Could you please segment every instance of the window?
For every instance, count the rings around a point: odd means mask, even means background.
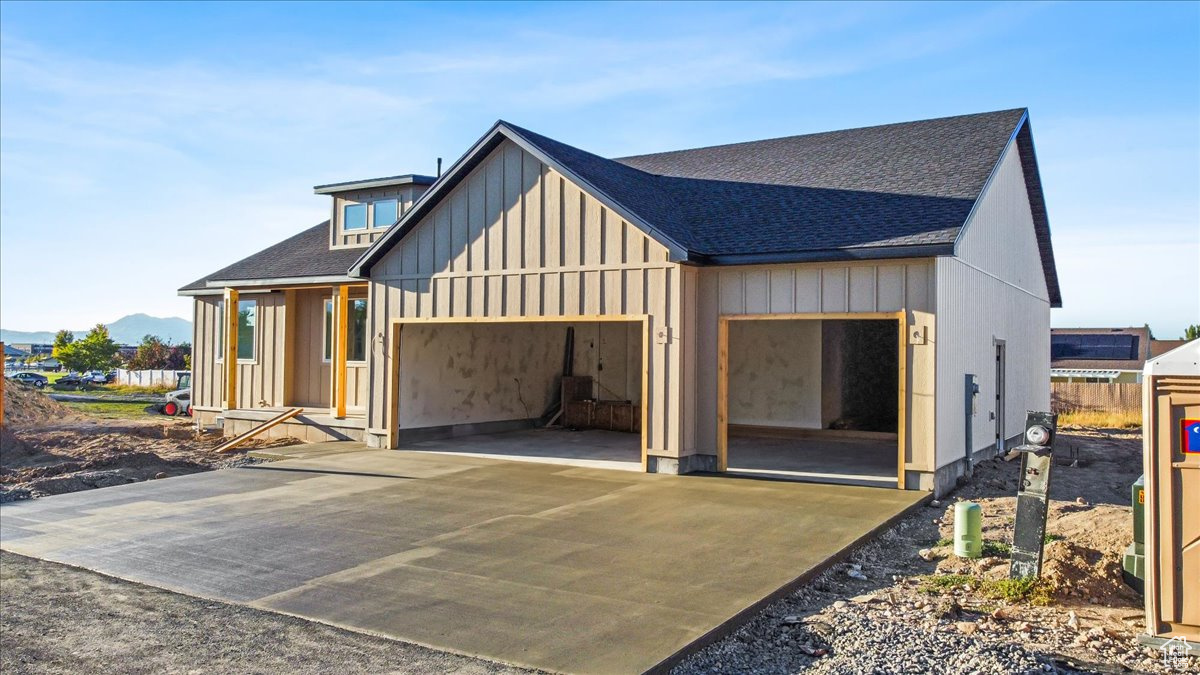
[[[255,329],[257,321],[257,300],[238,300],[238,328],[237,332],[238,340],[238,360],[255,360]],[[226,322],[224,310],[224,300],[217,302],[217,316],[216,359],[219,363],[224,358],[224,333]]]
[[[394,224],[398,219],[399,211],[398,200],[394,199],[387,199],[372,202],[372,227],[377,228],[387,228]]]
[[[257,300],[240,300],[238,304],[237,333],[238,337],[237,344],[237,356],[239,360],[253,360],[255,356],[255,344],[257,316]]]
[[[348,204],[344,206],[343,215],[343,229],[348,231],[352,230],[367,229],[367,204]]]
[[[351,362],[361,362],[366,360],[367,328],[367,299],[352,299],[348,300],[347,355],[347,360]],[[333,300],[325,300],[324,361],[331,361],[332,349],[332,344],[334,337],[333,306]]]

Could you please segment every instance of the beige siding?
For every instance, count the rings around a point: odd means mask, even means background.
[[[218,312],[219,296],[196,296],[194,303],[194,326],[192,367],[193,407],[219,409],[223,406],[224,371],[217,364],[218,356],[216,344],[217,329],[220,319]]]
[[[562,176],[510,142],[505,142],[480,164],[372,269],[370,292],[372,335],[387,334],[393,320],[416,318],[516,318],[598,316],[648,316],[652,336],[661,326],[673,329],[670,339],[650,340],[648,365],[651,417],[646,424],[650,453],[677,457],[684,445],[672,417],[681,414],[680,327],[684,317],[680,304],[682,269],[668,260],[667,250]],[[383,340],[373,342],[369,428],[382,433],[389,405],[387,381],[391,355],[385,353]]]
[[[238,399],[236,407],[243,408],[283,405],[284,401],[286,310],[284,293],[242,293],[240,300],[257,300],[258,312],[255,334],[255,358],[238,364]],[[195,299],[193,371],[194,406],[206,408],[220,408],[224,406],[224,371],[221,364],[222,356],[217,349],[217,330],[221,320],[218,309],[219,296],[202,296]]]
[[[373,216],[368,206],[368,229],[363,230],[345,231],[342,226],[343,207],[348,204],[363,203],[381,199],[396,198],[399,203],[398,207],[401,216],[408,211],[425,190],[427,186],[404,185],[341,193],[334,195],[331,219],[331,248],[366,247],[387,231],[393,223],[375,223],[371,220]]]
[[[331,403],[331,364],[324,360],[324,302],[332,297],[328,289],[299,290],[295,295],[296,329],[293,338],[294,351],[292,363],[293,373],[292,398],[287,404],[308,407],[329,407]]]
[[[934,383],[935,333],[933,310],[935,295],[933,267],[928,259],[871,263],[775,265],[699,269],[696,305],[695,366],[687,370],[695,379],[695,415],[682,425],[684,435],[694,432],[697,452],[716,454],[717,380],[717,324],[721,315],[774,314],[866,313],[907,311],[908,326],[920,328],[925,337],[922,344],[909,344],[907,351],[907,469],[925,471],[933,470],[935,417]]]
[[[974,451],[995,443],[996,428],[994,420],[996,387],[995,364],[996,340],[1005,340],[1007,354],[1005,435],[1010,437],[1021,432],[1026,409],[1049,410],[1049,331],[1050,309],[1017,147],[1011,143],[961,237],[958,258],[938,258],[936,267],[938,324],[943,346],[937,353],[937,394],[939,417],[937,465],[942,467],[965,456],[964,375],[977,374],[980,391],[977,414],[973,417],[972,436]]]

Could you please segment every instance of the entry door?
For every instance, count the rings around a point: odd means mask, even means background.
[[[995,401],[995,429],[997,454],[1003,454],[1007,451],[1005,447],[1005,401],[1006,379],[1005,375],[1006,367],[1006,344],[999,340],[996,345],[996,366],[995,380],[996,384]]]

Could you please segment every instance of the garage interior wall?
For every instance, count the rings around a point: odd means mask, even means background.
[[[574,327],[574,375],[591,375],[595,380],[593,395],[600,399],[641,401],[642,324],[629,322],[489,322],[481,323],[408,323],[402,328],[398,417],[401,430],[539,418],[557,396],[567,328]]]

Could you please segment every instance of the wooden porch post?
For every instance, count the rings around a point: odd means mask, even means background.
[[[334,411],[334,416],[343,419],[346,415],[347,366],[348,307],[349,287],[344,284],[338,286],[334,314],[336,339],[334,340],[333,369],[332,377],[334,389],[333,393]]]
[[[224,322],[224,351],[223,355],[226,379],[225,384],[225,409],[236,409],[238,402],[237,391],[238,367],[237,363],[238,349],[238,290],[231,288],[224,288],[224,301],[225,315],[221,318]]]

